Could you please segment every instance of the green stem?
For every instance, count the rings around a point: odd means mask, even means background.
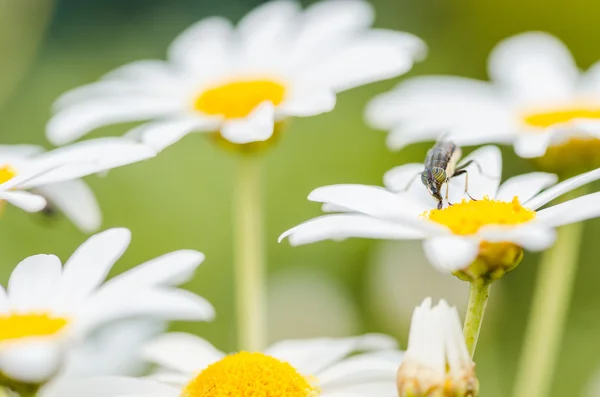
[[[579,250],[584,225],[581,222],[564,226],[559,229],[556,243],[552,248],[545,252],[542,258],[538,272],[538,278],[534,293],[531,312],[525,335],[522,355],[520,359],[513,396],[518,397],[543,397],[547,396],[551,386],[560,348],[574,285],[579,255]],[[580,196],[583,192],[579,190],[574,196]]]
[[[239,155],[237,164],[234,199],[235,266],[237,305],[238,346],[239,350],[260,351],[265,345],[266,334],[265,269],[264,252],[262,188],[261,181],[262,165],[261,156]]]
[[[470,283],[470,288],[468,306],[463,330],[467,347],[472,358],[474,355],[481,327],[490,292],[491,283],[477,280]]]

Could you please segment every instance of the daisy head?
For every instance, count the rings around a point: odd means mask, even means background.
[[[466,173],[450,179],[448,189],[448,201],[442,209],[437,209],[437,200],[431,197],[424,185],[409,182],[424,170],[422,164],[409,164],[395,168],[385,175],[386,188],[362,185],[333,185],[319,188],[310,193],[309,200],[324,203],[324,209],[335,213],[313,219],[287,231],[279,239],[287,237],[294,246],[329,239],[340,240],[351,237],[422,240],[426,255],[434,266],[468,280],[481,279],[492,282],[519,264],[524,250],[539,251],[549,248],[555,240],[555,227],[600,216],[599,193],[590,194],[544,209],[540,208],[562,194],[600,178],[600,170],[591,171],[555,185],[557,177],[552,174],[537,172],[510,178],[500,186],[501,156],[497,147],[490,146],[479,149],[466,158],[465,162],[473,160]],[[468,194],[464,192],[468,176]]]
[[[8,202],[29,212],[36,212],[48,209],[57,209],[64,213],[77,227],[86,232],[96,231],[100,226],[101,214],[91,189],[79,178],[89,175],[151,158],[157,154],[154,150],[143,144],[120,138],[103,138],[83,142],[46,152],[40,147],[32,145],[0,145],[0,211]]]
[[[226,396],[313,397],[339,396],[343,395],[396,397],[395,377],[402,356],[392,339],[383,335],[366,335],[358,337],[334,339],[290,340],[277,343],[262,352],[242,352],[226,354],[218,350],[205,340],[189,334],[172,333],[163,335],[145,349],[145,357],[159,365],[159,370],[148,379],[102,377],[71,382],[56,390],[56,396],[69,397],[79,396],[83,390],[102,390],[104,396],[111,397],[152,394],[157,397],[217,397]]]
[[[413,142],[434,139],[442,131],[451,131],[452,139],[462,144],[475,145],[489,142],[513,144],[516,152],[521,157],[535,159],[535,163],[543,170],[561,175],[571,175],[600,167],[600,65],[594,65],[585,73],[580,72],[568,48],[558,39],[546,33],[528,32],[501,41],[490,54],[488,67],[491,83],[462,77],[440,76],[419,77],[405,81],[390,92],[376,97],[368,106],[366,116],[372,126],[390,131],[387,144],[394,150]]]
[[[176,142],[190,132],[213,132],[219,141],[254,149],[277,133],[282,121],[290,117],[304,117],[331,111],[335,105],[336,93],[368,83],[397,76],[409,70],[415,59],[423,57],[426,48],[421,40],[407,33],[371,28],[374,17],[372,6],[364,0],[324,0],[302,10],[298,2],[291,0],[275,0],[258,7],[245,16],[235,27],[225,18],[215,17],[204,19],[183,32],[169,47],[167,61],[139,61],[122,67],[110,73],[97,82],[66,93],[55,103],[55,114],[47,126],[47,139],[56,144],[63,144],[74,140],[99,127],[120,122],[149,121],[132,131],[130,135],[160,150]]]
[[[411,325],[408,346],[404,359],[398,371],[398,397],[424,397],[428,396],[473,397],[478,395],[478,381],[475,374],[475,366],[468,352],[461,328],[459,316],[455,307],[451,307],[443,300],[436,306],[432,307],[431,298],[427,298],[421,305],[414,310]]]
[[[98,327],[116,320],[141,316],[163,320],[177,319],[188,320],[209,320],[214,314],[212,306],[202,298],[173,286],[188,279],[205,257],[197,251],[177,251],[149,261],[108,281],[104,280],[112,267],[130,243],[130,232],[126,229],[111,229],[91,237],[79,247],[63,266],[55,255],[37,255],[27,258],[17,265],[10,278],[6,290],[0,287],[0,377],[10,380],[16,392],[19,386],[36,387],[46,382],[61,370],[77,344],[85,340]]]

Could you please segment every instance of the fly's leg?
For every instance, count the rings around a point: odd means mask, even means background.
[[[471,200],[476,201],[478,201],[476,199],[472,197],[468,191],[468,171],[465,169],[461,169],[456,172],[455,172],[453,176],[458,176],[464,174],[465,174],[465,187],[464,192]]]

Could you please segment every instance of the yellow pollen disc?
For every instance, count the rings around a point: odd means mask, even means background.
[[[68,319],[57,317],[53,317],[45,313],[33,313],[23,314],[12,313],[0,315],[0,341],[12,340],[27,337],[32,337],[49,336],[57,333],[67,325]]]
[[[282,362],[272,357],[259,353],[240,352],[234,355],[230,355],[206,368],[184,388],[181,397],[316,397],[319,393],[319,389],[311,384],[307,379],[296,371],[290,364]]]
[[[272,102],[274,106],[281,104],[285,98],[286,90],[285,86],[278,82],[265,79],[251,80],[230,82],[207,90],[200,94],[195,101],[194,106],[196,110],[208,115],[219,115],[228,119],[243,118],[247,116],[259,105],[263,102],[268,101]]]
[[[522,206],[516,196],[509,202],[494,200],[484,197],[483,199],[475,201],[468,201],[464,200],[461,202],[440,210],[435,209],[422,214],[427,218],[433,221],[446,226],[454,233],[460,235],[470,235],[474,234],[482,227],[488,225],[512,225],[524,223],[532,220],[535,216],[535,212]]]
[[[17,175],[17,173],[15,169],[9,165],[3,165],[1,166],[0,167],[0,184],[4,183],[10,180]]]
[[[600,119],[600,108],[568,108],[566,109],[556,109],[548,111],[531,113],[524,116],[525,123],[534,127],[546,128],[556,124],[569,122],[576,119]]]

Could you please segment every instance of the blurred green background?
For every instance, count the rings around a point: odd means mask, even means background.
[[[461,308],[466,304],[467,284],[436,273],[423,259],[420,244],[352,240],[341,243],[327,242],[297,248],[275,241],[282,231],[320,213],[319,206],[306,200],[306,195],[315,187],[336,183],[380,184],[383,173],[395,165],[422,160],[428,145],[416,145],[395,154],[386,150],[384,133],[366,128],[361,115],[367,99],[393,86],[399,78],[340,94],[334,112],[309,119],[296,119],[278,147],[267,155],[266,202],[272,338],[315,336],[337,336],[373,331],[391,333],[405,346],[411,310],[426,296],[443,297]],[[49,147],[43,133],[53,100],[67,89],[94,81],[103,74],[127,62],[147,58],[164,58],[167,45],[183,29],[204,16],[219,14],[237,20],[261,0],[0,0],[0,143],[36,143]],[[209,324],[175,324],[174,328],[199,333],[224,350],[234,349],[231,206],[233,159],[200,134],[194,134],[150,161],[112,171],[106,178],[86,178],[95,191],[105,213],[104,227],[124,226],[133,230],[133,244],[114,270],[115,274],[163,253],[182,248],[195,248],[208,256],[188,287],[209,299],[217,308],[218,320]],[[431,48],[428,59],[414,68],[410,75],[439,73],[485,78],[486,56],[499,39],[527,30],[544,30],[560,36],[572,50],[580,66],[585,69],[600,58],[600,25],[597,20],[600,4],[589,0],[558,1],[478,0],[376,0],[377,26],[409,31],[423,38]],[[520,267],[495,285],[476,358],[483,397],[505,396],[510,392],[539,258],[529,253]],[[584,395],[600,364],[600,295],[597,290],[599,247],[592,247],[600,231],[600,221],[588,221],[574,300],[552,396]],[[50,221],[10,208],[4,217],[0,231],[1,275],[4,282],[19,260],[36,253],[54,253],[65,259],[86,237],[64,219]],[[505,148],[505,177],[530,170],[530,165]],[[92,136],[119,135],[130,126],[124,125],[96,131]]]

